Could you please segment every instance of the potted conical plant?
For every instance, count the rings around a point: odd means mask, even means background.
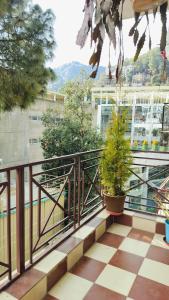
[[[159,142],[157,140],[153,140],[152,143],[152,150],[157,151],[159,150]]]
[[[139,141],[135,140],[132,147],[133,150],[137,150],[138,148],[138,142]]]
[[[114,214],[122,213],[124,208],[125,196],[125,186],[131,174],[129,169],[132,163],[132,154],[130,148],[130,141],[126,139],[125,134],[127,127],[127,116],[126,112],[121,113],[119,112],[113,112],[112,119],[109,124],[108,128],[105,142],[105,146],[100,160],[100,171],[101,181],[103,188],[103,194],[106,205],[107,210]]]
[[[142,150],[148,150],[148,141],[146,140],[144,140],[142,144]]]

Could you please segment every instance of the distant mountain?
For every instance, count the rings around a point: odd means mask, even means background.
[[[82,64],[78,62],[74,61],[75,62],[68,63],[61,66],[57,68],[54,68],[54,72],[56,73],[57,79],[57,80],[49,84],[48,88],[55,91],[59,90],[67,81],[75,79],[79,76],[81,71],[84,70],[89,76],[92,71],[92,68],[89,66]],[[97,78],[98,78],[100,74],[105,72],[105,68],[101,66],[100,66],[98,71]]]

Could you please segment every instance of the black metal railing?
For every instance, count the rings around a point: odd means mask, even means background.
[[[87,152],[64,156],[9,168],[0,169],[1,180],[0,185],[0,220],[3,233],[0,237],[1,242],[0,253],[0,279],[3,279],[7,275],[10,282],[16,275],[15,269],[18,275],[22,273],[39,259],[48,253],[54,244],[55,246],[75,231],[95,213],[103,208],[103,202],[100,187],[98,165],[98,161],[101,150],[95,150]]]
[[[40,161],[28,164],[16,166],[8,168],[0,169],[0,223],[1,227],[0,244],[0,280],[1,288],[10,282],[17,276],[21,274],[79,228],[82,224],[90,219],[99,211],[104,208],[99,172],[99,160],[102,150],[99,149]],[[134,160],[133,165],[130,169],[131,175],[126,186],[126,191],[127,195],[125,204],[125,208],[128,209],[156,215],[165,215],[164,209],[168,213],[169,175],[169,153],[164,152],[159,154],[156,152],[133,151]],[[163,210],[160,209],[159,200],[164,204]]]

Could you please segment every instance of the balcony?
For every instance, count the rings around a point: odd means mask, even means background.
[[[131,177],[126,187],[127,194],[124,215],[117,217],[112,216],[105,210],[101,190],[98,167],[98,160],[100,156],[101,149],[87,152],[56,158],[1,170],[0,196],[1,210],[1,244],[0,248],[1,284],[1,299],[84,299],[167,299],[169,290],[168,286],[169,270],[169,249],[163,240],[164,234],[164,214],[155,203],[154,199],[158,197],[162,198],[167,211],[168,209],[168,173],[169,157],[168,153],[159,154],[154,152],[133,152],[134,162],[131,172]]]

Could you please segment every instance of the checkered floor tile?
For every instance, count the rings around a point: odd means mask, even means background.
[[[121,300],[125,299],[136,300],[169,300],[169,248],[163,241],[163,235],[150,233],[142,230],[134,229],[128,226],[118,224],[114,224],[109,227],[107,232],[91,247],[74,267],[62,277],[62,278],[49,292],[46,300],[52,300],[56,299],[63,300],[110,300]]]

